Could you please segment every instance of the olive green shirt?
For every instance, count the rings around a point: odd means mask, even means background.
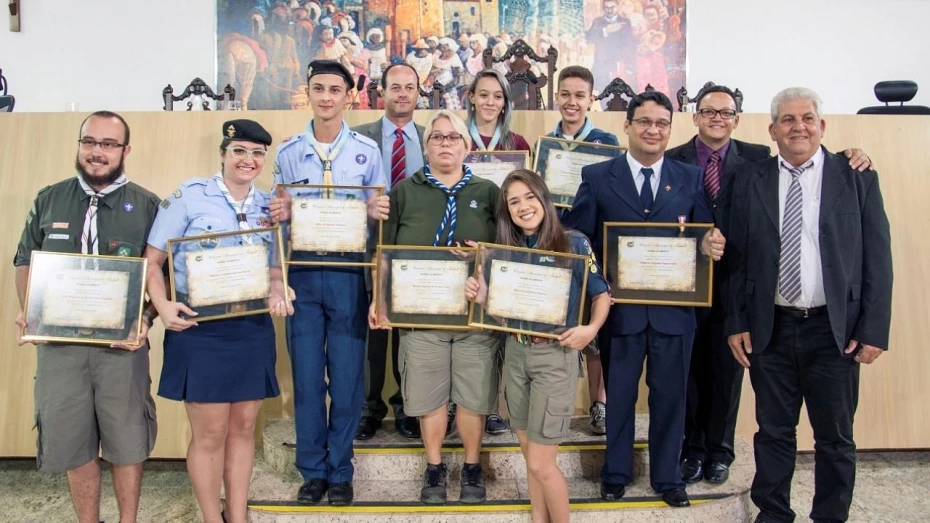
[[[390,195],[390,215],[384,224],[383,245],[393,245],[432,246],[435,237],[446,210],[447,197],[441,189],[429,183],[421,170],[392,188]],[[495,183],[474,175],[470,182],[456,194],[457,221],[453,240],[463,245],[465,240],[480,242],[494,242],[496,237],[496,218],[500,189]],[[449,230],[448,226],[440,237],[439,246],[446,246]]]
[[[81,238],[90,196],[84,192],[76,176],[40,190],[26,219],[25,226],[14,259],[14,266],[30,265],[31,253],[36,250],[66,253],[81,253]],[[98,249],[100,255],[141,257],[160,202],[156,195],[134,183],[130,182],[99,200],[97,215]]]

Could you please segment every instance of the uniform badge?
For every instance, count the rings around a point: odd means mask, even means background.
[[[600,139],[596,139],[592,141],[592,143],[597,144],[602,144],[602,141]]]
[[[260,216],[256,221],[256,223],[259,227],[264,228],[271,227],[271,223],[268,217],[264,216]]]
[[[472,209],[476,209],[478,208],[478,204],[476,200],[472,200],[469,205]]]
[[[235,136],[236,132],[234,125],[230,124],[227,128],[226,130],[227,136],[228,138],[232,138]]]
[[[665,188],[666,192],[671,191],[671,187],[670,185],[666,185]]]
[[[362,155],[361,153],[356,155],[355,159],[358,164],[363,165],[367,162],[367,158],[363,153]]]
[[[123,204],[123,208],[125,212],[132,212],[134,208],[133,204],[130,202],[126,202]]]
[[[128,246],[124,245],[122,245],[117,248],[116,256],[123,257],[127,257],[131,256],[131,250]]]
[[[199,240],[199,244],[202,249],[211,249],[215,248],[219,246],[219,238],[213,237],[208,238],[203,238]]]
[[[554,263],[555,261],[555,257],[553,256],[540,256],[539,258],[539,262],[542,263]]]
[[[165,199],[160,203],[160,207],[167,210],[169,207],[171,203],[170,200],[166,199]]]
[[[68,222],[53,222],[52,227],[52,228],[57,229],[66,229],[70,226]]]
[[[172,194],[173,197],[177,199],[180,199],[182,195],[182,193],[180,189],[176,189]]]

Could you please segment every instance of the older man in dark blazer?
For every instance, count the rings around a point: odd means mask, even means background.
[[[694,308],[685,307],[638,305],[614,305],[609,321],[611,343],[602,348],[607,390],[607,454],[601,477],[601,497],[607,500],[620,500],[632,478],[635,411],[639,381],[646,359],[650,414],[649,438],[651,485],[670,506],[682,507],[690,504],[679,471],[679,456],[684,425],[685,387],[695,326]],[[663,158],[671,129],[672,105],[664,94],[654,91],[639,94],[630,101],[624,128],[629,140],[629,151],[619,158],[584,168],[574,206],[566,218],[565,224],[589,236],[599,250],[605,245],[602,230],[604,222],[677,223],[681,221],[711,223],[713,217],[704,193],[699,168]],[[724,238],[716,228],[701,239],[701,251],[718,259],[723,254]]]
[[[744,369],[733,359],[724,334],[724,261],[715,267],[713,308],[697,310],[698,324],[692,354],[688,385],[685,430],[681,459],[681,478],[688,484],[703,480],[718,484],[727,481],[730,467],[735,458],[734,440]],[[767,146],[749,143],[730,138],[740,121],[738,105],[734,92],[724,85],[713,85],[699,91],[695,101],[697,109],[692,118],[699,132],[693,139],[668,151],[665,157],[700,167],[703,172],[704,187],[714,213],[714,221],[727,237],[730,203],[729,198],[736,172],[746,165],[769,158],[772,150]],[[871,166],[868,156],[860,149],[848,149],[845,153],[851,166],[861,171]]]
[[[748,370],[756,398],[756,416],[759,427],[754,439],[756,471],[750,496],[761,512],[755,522],[775,523],[795,521],[790,502],[790,488],[796,457],[796,429],[802,402],[806,404],[815,439],[815,493],[810,518],[818,523],[847,521],[854,486],[856,463],[853,423],[857,403],[860,363],[870,364],[888,347],[893,279],[889,227],[875,171],[856,172],[843,157],[831,153],[820,145],[825,126],[819,96],[807,88],[789,88],[777,94],[772,103],[770,134],[778,146],[778,157],[749,166],[736,176],[731,197],[732,210],[727,249],[727,314],[725,329],[733,356]]]
[[[415,69],[404,63],[388,66],[381,78],[381,85],[384,92],[385,112],[383,117],[371,123],[357,126],[353,130],[374,140],[381,149],[388,192],[392,186],[421,169],[425,163],[423,152],[423,127],[414,123],[413,118],[418,92],[419,79]],[[389,330],[370,330],[368,337],[367,374],[369,379],[365,402],[356,434],[356,439],[365,440],[373,437],[387,414],[387,407],[381,397],[385,380]],[[395,422],[398,433],[406,438],[415,438],[421,436],[417,419],[408,419],[404,413],[402,396],[399,390],[388,400],[395,414]],[[395,383],[401,384],[397,361],[399,350],[399,336],[393,336],[391,347]]]

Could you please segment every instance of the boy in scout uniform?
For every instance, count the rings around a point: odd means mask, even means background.
[[[346,505],[353,500],[353,442],[364,398],[364,369],[368,296],[362,267],[291,266],[289,283],[296,293],[295,314],[288,322],[287,332],[295,392],[295,418],[297,442],[296,465],[305,482],[299,490],[297,501],[316,505],[328,491],[330,505]],[[305,131],[287,140],[278,147],[274,176],[275,185],[286,183],[318,185],[385,186],[380,149],[374,141],[351,130],[343,120],[343,111],[354,83],[350,71],[335,61],[316,60],[308,66],[308,92],[314,116]],[[306,261],[363,262],[363,253],[295,252],[291,258]],[[374,197],[372,191],[358,191],[350,196],[369,199],[368,216],[373,220],[387,218],[388,196]],[[279,191],[271,203],[271,216],[274,221],[290,220],[290,198]],[[327,387],[330,395],[329,415],[326,410]]]
[[[67,472],[72,499],[79,523],[99,522],[100,475],[99,454],[112,465],[113,482],[122,523],[136,523],[143,466],[156,442],[155,406],[150,394],[149,351],[145,339],[152,320],[152,310],[145,310],[140,345],[118,344],[107,347],[67,343],[38,344],[35,395],[38,468],[46,472]],[[14,258],[16,287],[21,307],[24,302],[32,251],[135,257],[142,255],[160,200],[152,193],[126,179],[122,164],[130,152],[130,130],[121,116],[105,110],[93,113],[82,123],[76,162],[77,176],[41,189],[31,208]],[[15,322],[22,328],[26,325],[21,313]]]

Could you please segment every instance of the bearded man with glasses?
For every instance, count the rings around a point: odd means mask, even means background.
[[[714,270],[713,306],[709,309],[698,309],[697,314],[698,325],[695,337],[688,380],[685,432],[681,455],[681,476],[684,483],[691,484],[704,480],[718,485],[728,480],[729,468],[735,459],[734,440],[744,370],[733,358],[723,332],[724,320],[722,287],[724,264],[717,264]],[[714,221],[726,237],[730,205],[729,196],[736,172],[742,167],[771,157],[770,147],[744,142],[730,137],[740,122],[738,106],[734,92],[726,86],[714,85],[698,92],[693,122],[699,133],[683,145],[670,149],[666,154],[667,158],[699,167],[703,173],[703,186],[713,212]],[[851,167],[863,171],[871,166],[868,156],[858,148],[844,151]]]
[[[112,465],[113,483],[122,523],[136,523],[144,462],[154,447],[157,428],[154,403],[150,393],[149,348],[145,341],[155,310],[149,303],[144,313],[139,344],[115,344],[109,347],[74,343],[37,344],[37,366],[35,384],[35,424],[37,431],[37,459],[39,471],[55,473],[66,472],[78,522],[99,523],[100,471],[99,454]],[[16,287],[21,307],[24,301],[33,251],[133,257],[141,257],[160,202],[153,193],[127,180],[123,162],[130,152],[130,129],[121,115],[101,110],[87,117],[81,125],[75,166],[76,176],[40,189],[29,212],[14,259]],[[15,321],[23,329],[26,325],[22,312]]]

